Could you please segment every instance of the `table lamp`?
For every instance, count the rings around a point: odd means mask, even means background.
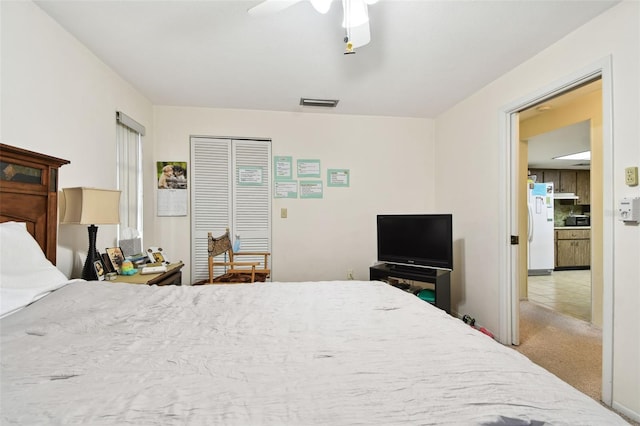
[[[64,188],[63,191],[65,201],[62,216],[61,224],[79,224],[88,225],[89,245],[86,259],[82,273],[82,278],[86,280],[98,280],[94,265],[95,260],[102,260],[96,249],[96,240],[98,227],[95,225],[115,224],[119,224],[119,209],[120,195],[121,191],[104,189],[92,188],[78,187],[76,188]]]

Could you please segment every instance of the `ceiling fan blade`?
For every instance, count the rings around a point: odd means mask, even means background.
[[[330,8],[331,6],[332,0],[309,0],[316,11],[322,14],[326,14]]]
[[[302,0],[265,0],[255,6],[248,9],[248,13],[253,16],[260,16],[269,14],[276,13],[289,7]]]

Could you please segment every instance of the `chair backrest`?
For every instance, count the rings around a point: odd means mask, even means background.
[[[229,233],[229,229],[227,228],[226,233],[219,237],[213,237],[211,233],[208,233],[208,253],[209,257],[214,257],[224,253],[228,252],[230,257],[230,261],[233,261],[233,257],[232,246]]]

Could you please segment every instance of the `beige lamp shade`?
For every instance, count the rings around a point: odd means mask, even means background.
[[[120,224],[119,207],[121,191],[104,189],[92,188],[79,187],[75,188],[64,188],[63,193],[65,201],[61,224],[83,224],[87,225],[100,224]]]

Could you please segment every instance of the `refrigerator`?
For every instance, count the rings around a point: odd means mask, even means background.
[[[538,183],[528,182],[528,275],[550,275],[554,268],[554,190],[553,183]]]

